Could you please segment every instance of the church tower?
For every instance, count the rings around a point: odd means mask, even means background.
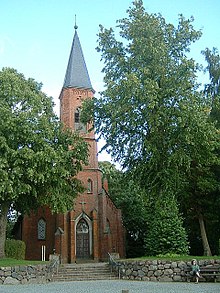
[[[62,263],[71,263],[85,260],[102,261],[108,259],[108,253],[117,252],[121,257],[125,257],[124,229],[122,223],[121,212],[114,204],[109,197],[107,188],[102,186],[102,174],[98,167],[97,144],[94,131],[89,131],[92,125],[86,125],[81,122],[80,118],[82,102],[86,99],[92,99],[95,92],[91,84],[77,31],[77,26],[74,26],[75,30],[63,86],[60,95],[60,119],[64,123],[65,127],[69,128],[74,132],[78,132],[85,140],[88,144],[89,148],[89,152],[88,165],[84,166],[82,171],[78,173],[77,177],[83,184],[85,188],[85,192],[81,194],[74,200],[72,209],[64,214],[53,215],[48,208],[43,207],[29,216],[24,217],[22,228],[22,238],[26,244],[26,259],[42,259],[42,251],[48,260],[50,254],[55,250],[60,256]]]
[[[60,98],[60,118],[63,123],[67,127],[80,134],[90,146],[89,151],[90,156],[88,166],[84,168],[93,172],[97,173],[98,168],[97,147],[94,131],[88,131],[91,127],[91,125],[81,123],[80,118],[82,102],[86,99],[90,98],[92,99],[95,92],[92,87],[91,83],[84,58],[83,53],[77,32],[77,26],[75,26],[75,31],[68,63],[65,76],[63,87],[61,91]]]
[[[72,261],[76,258],[88,258],[92,257],[99,260],[99,241],[98,212],[100,208],[98,198],[102,192],[101,173],[98,168],[97,147],[94,131],[88,131],[91,127],[91,125],[85,125],[80,121],[81,107],[84,99],[93,98],[94,93],[89,76],[83,54],[77,31],[77,26],[75,26],[75,31],[64,81],[60,96],[60,117],[65,126],[80,134],[89,145],[89,162],[78,175],[78,177],[82,182],[87,191],[75,200],[74,212],[70,213],[71,221],[74,221],[74,225],[71,230],[74,230],[75,236],[71,243],[72,250],[71,257]],[[75,219],[76,213],[78,217]],[[84,230],[85,234],[80,229]]]

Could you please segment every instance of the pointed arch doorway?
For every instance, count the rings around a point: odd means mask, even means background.
[[[91,231],[90,226],[86,220],[86,219],[82,217],[78,222],[76,226],[76,258],[79,259],[87,259],[91,258]]]

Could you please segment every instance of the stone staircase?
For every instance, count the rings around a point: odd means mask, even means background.
[[[116,275],[115,274],[111,272],[111,269],[108,263],[83,263],[81,264],[64,264],[59,266],[58,273],[53,275],[53,281],[55,282],[70,281],[79,281],[98,280],[110,280],[117,279]]]

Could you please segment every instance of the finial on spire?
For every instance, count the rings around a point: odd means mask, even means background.
[[[74,28],[75,30],[79,28],[78,27],[76,24],[76,13],[75,15],[75,23]]]

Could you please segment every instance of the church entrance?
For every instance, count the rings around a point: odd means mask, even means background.
[[[76,258],[82,259],[86,259],[90,258],[90,243],[89,239],[90,239],[89,231],[89,227],[87,222],[82,217],[78,223],[76,227]]]

